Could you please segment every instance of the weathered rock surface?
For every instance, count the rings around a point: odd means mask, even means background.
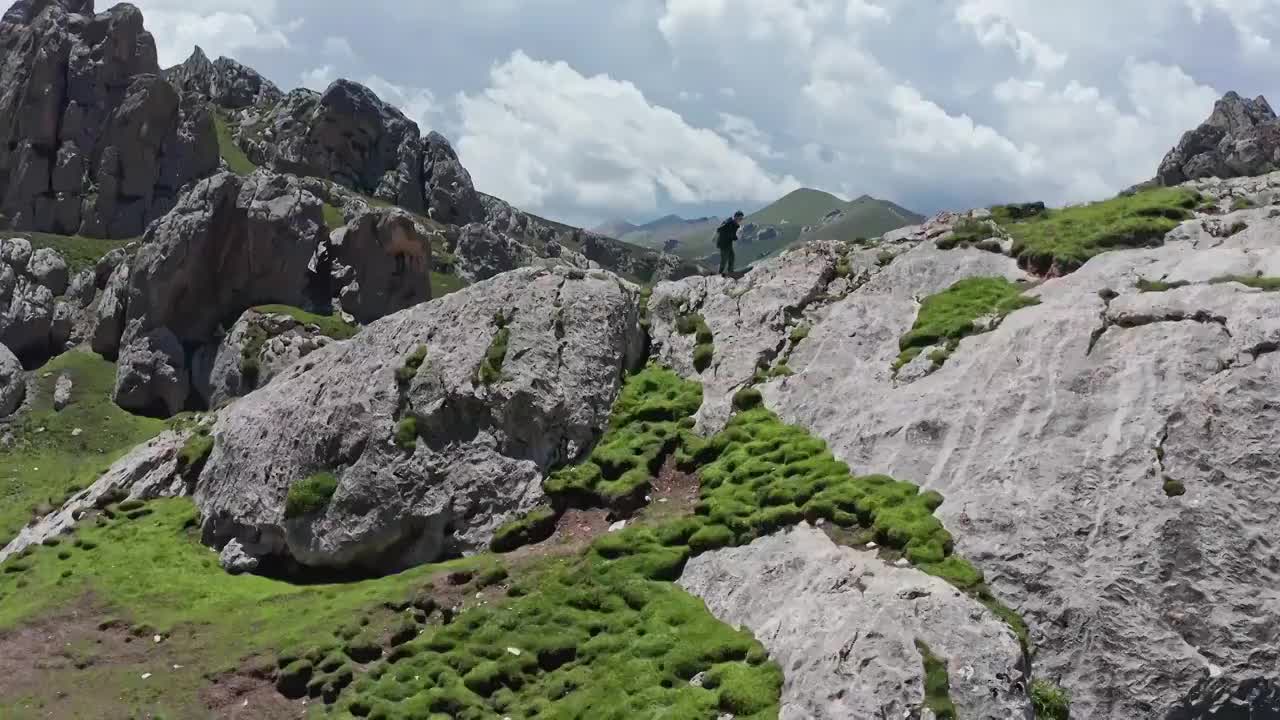
[[[43,248],[33,251],[27,270],[39,284],[50,289],[54,296],[61,296],[66,292],[69,281],[69,274],[66,262],[57,252],[49,248]]]
[[[91,350],[108,358],[115,358],[119,351],[120,342],[123,332],[129,291],[128,286],[131,268],[127,262],[122,261],[115,266],[98,297],[93,313],[92,331],[90,335]]]
[[[220,552],[219,561],[224,570],[231,574],[237,574],[250,573],[257,569],[260,563],[258,559],[248,554],[238,540],[232,539]]]
[[[423,168],[422,173],[427,208],[432,218],[440,222],[456,225],[461,225],[482,220],[484,216],[484,208],[474,187],[470,174],[462,165],[448,140],[434,130],[428,134],[424,140]]]
[[[531,263],[535,253],[527,246],[480,223],[471,223],[460,229],[454,252],[458,275],[468,283],[480,282]]]
[[[71,376],[65,372],[60,375],[56,381],[53,399],[53,406],[56,411],[60,411],[66,408],[70,403],[72,399],[72,391],[74,387],[74,382]]]
[[[1250,101],[1233,92],[1228,92],[1215,106],[1209,118],[1198,127],[1185,133],[1178,143],[1164,158],[1157,172],[1157,179],[1165,185],[1175,185],[1185,181],[1211,177],[1223,178],[1260,175],[1280,169],[1280,121],[1263,96]]]
[[[430,299],[429,274],[431,259],[431,243],[420,234],[413,218],[406,212],[396,209],[378,208],[359,214],[345,227],[337,229],[330,235],[323,261],[330,265],[330,275],[342,310],[361,323],[366,323]]]
[[[223,108],[237,109],[258,105],[272,105],[282,100],[283,94],[275,84],[264,78],[256,71],[232,59],[224,57],[211,61],[200,47],[196,45],[191,56],[181,64],[165,70],[163,76],[181,92],[194,94]]]
[[[1033,718],[1027,692],[1026,661],[1014,632],[987,609],[946,582],[915,569],[894,567],[880,560],[874,552],[838,546],[822,531],[806,524],[757,540],[747,546],[702,554],[689,562],[678,584],[705,601],[709,610],[725,623],[750,629],[784,670],[781,720],[843,720],[847,718],[905,718],[918,710],[924,702],[924,665],[916,643],[921,641],[948,666],[951,697],[961,718]]]
[[[169,417],[183,410],[190,391],[190,378],[184,349],[176,336],[168,328],[160,327],[134,338],[122,349],[117,365],[117,375],[113,398],[117,405],[132,412],[159,417]]]
[[[0,32],[0,209],[14,228],[93,236],[126,237],[139,235],[147,223],[171,208],[181,186],[216,169],[218,152],[213,121],[201,103],[184,102],[175,88],[160,77],[154,40],[144,29],[141,11],[125,3],[95,15],[92,0],[20,0],[3,16]]]
[[[54,314],[54,295],[59,294],[66,289],[65,265],[60,256],[46,249],[34,251],[29,241],[21,238],[0,239],[0,341],[21,359],[29,362],[43,357],[50,353],[53,338],[51,333]],[[62,268],[61,275],[57,270],[59,262]]]
[[[198,183],[169,214],[148,228],[144,244],[131,266],[125,322],[130,332],[145,332],[154,328],[167,327],[183,342],[199,344],[211,341],[220,322],[254,305],[276,303],[302,307],[306,304],[309,279],[308,264],[326,234],[320,201],[301,188],[294,177],[260,171],[243,178],[224,171]]]
[[[194,355],[192,362],[193,384],[208,407],[217,408],[234,399],[266,385],[296,361],[333,342],[330,338],[298,322],[290,315],[279,313],[264,313],[252,309],[245,312],[219,343],[202,346]]]
[[[351,340],[318,350],[266,386],[225,409],[215,430],[216,447],[200,478],[196,499],[203,515],[205,540],[219,549],[234,538],[254,557],[288,556],[307,566],[395,568],[435,559],[444,551],[468,551],[482,547],[501,523],[541,501],[541,475],[553,465],[579,458],[599,437],[620,384],[621,371],[639,361],[638,289],[600,272],[575,279],[566,272],[522,269],[381,319]],[[340,482],[328,506],[296,518],[285,518],[285,500],[291,485],[321,471],[332,471]],[[493,319],[501,313],[509,338],[500,378],[491,385],[480,384],[477,371],[498,330]],[[399,384],[395,373],[420,346],[428,351],[414,378]],[[410,449],[396,445],[393,437],[413,417],[417,436]]]
[[[812,324],[806,338],[786,350],[793,375],[761,385],[767,406],[820,436],[858,473],[885,473],[941,492],[947,500],[937,512],[957,538],[957,550],[983,568],[997,595],[1028,619],[1037,651],[1035,673],[1059,682],[1073,694],[1073,718],[1226,717],[1209,711],[1257,689],[1268,714],[1280,709],[1264,700],[1277,681],[1280,652],[1278,555],[1267,539],[1280,509],[1274,458],[1280,335],[1280,296],[1235,283],[1197,284],[1167,292],[1137,293],[1137,279],[1206,283],[1221,274],[1280,276],[1279,218],[1269,207],[1184,223],[1161,248],[1113,252],[1096,257],[1077,271],[1029,290],[1042,304],[1012,313],[990,332],[965,338],[942,367],[909,383],[894,381],[891,366],[922,299],[967,276],[1022,277],[1010,258],[977,250],[938,251],[919,228],[894,233],[899,253],[890,264],[808,306],[796,322]],[[716,338],[713,370],[703,374],[710,403],[721,403],[771,343],[733,330],[743,318],[766,316],[777,304],[776,294],[747,291],[730,303],[700,308]],[[658,287],[650,304],[656,342],[669,343],[674,312],[659,300],[698,296],[707,280]],[[1264,178],[1198,185],[1224,197],[1267,184]],[[690,375],[687,343],[670,353],[676,368]],[[1248,224],[1227,238],[1210,231],[1217,222]],[[786,256],[762,265],[753,274],[777,273],[790,261]],[[761,321],[760,333],[782,340],[775,324]]]
[[[4,345],[0,343],[0,418],[7,417],[20,407],[25,397],[26,390],[25,379],[22,366],[15,355]]]
[[[76,494],[59,509],[22,529],[16,537],[0,550],[0,562],[30,546],[38,545],[45,539],[63,534],[73,528],[81,515],[106,498],[121,495],[131,499],[148,499],[179,496],[188,493],[187,483],[178,472],[177,458],[190,434],[186,431],[170,430],[137,447],[115,463],[87,489]]]

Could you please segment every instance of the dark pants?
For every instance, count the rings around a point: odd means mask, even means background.
[[[733,272],[735,257],[734,249],[732,245],[719,247],[720,257],[720,263],[719,274],[724,275]]]

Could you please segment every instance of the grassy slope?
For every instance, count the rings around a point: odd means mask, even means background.
[[[343,340],[351,338],[359,331],[358,327],[348,324],[339,317],[318,315],[295,307],[283,305],[264,305],[253,308],[259,312],[265,314],[283,314],[288,315],[298,322],[304,325],[314,325],[318,327],[322,335],[338,340]]]
[[[41,504],[59,505],[70,490],[86,488],[125,451],[159,433],[165,426],[163,421],[134,416],[118,408],[110,399],[115,379],[115,366],[97,355],[72,351],[56,358],[37,371],[29,392],[34,393],[31,411],[23,416],[13,430],[16,442],[13,448],[0,455],[0,541],[11,537],[30,519],[32,508]],[[59,375],[65,370],[73,380],[72,403],[61,412],[54,412],[52,405],[54,386]],[[78,436],[71,435],[76,428],[82,431]]]
[[[230,170],[239,175],[248,175],[258,168],[247,157],[234,140],[231,128],[226,117],[219,110],[213,113],[220,154],[227,163]]]
[[[993,208],[993,217],[1014,237],[1013,253],[1024,266],[1045,273],[1055,267],[1067,273],[1081,266],[1090,258],[1107,250],[1159,245],[1165,235],[1182,221],[1192,217],[1192,209],[1201,201],[1198,193],[1181,188],[1158,188],[1123,197],[1068,208],[1049,210],[1045,214],[1024,220],[1012,220],[1002,207]]]
[[[846,217],[839,221],[823,227],[801,238],[802,241],[823,239],[851,242],[859,238],[873,238],[898,228],[923,222],[924,217],[890,202],[878,200],[864,196],[850,202],[846,208]]]
[[[72,276],[81,270],[93,267],[99,259],[112,250],[138,240],[140,238],[110,239],[93,238],[77,235],[70,236],[47,233],[23,231],[19,232],[5,232],[6,236],[22,237],[28,239],[34,249],[50,248],[60,253],[68,265],[69,271]]]

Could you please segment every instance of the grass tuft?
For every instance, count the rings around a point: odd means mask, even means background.
[[[428,348],[424,345],[418,347],[415,351],[405,358],[404,363],[401,367],[396,370],[396,379],[398,384],[405,385],[409,384],[417,375],[420,369],[426,360]]]
[[[476,374],[477,382],[484,385],[491,385],[501,380],[502,376],[502,368],[507,354],[510,335],[510,330],[505,325],[505,320],[500,323],[497,331],[494,335]]]
[[[346,222],[345,217],[340,208],[325,202],[322,209],[324,224],[331,230],[337,229],[345,226]]]
[[[1182,496],[1186,494],[1186,489],[1183,482],[1166,476],[1163,483],[1163,489],[1167,497],[1173,498]]]
[[[252,163],[236,143],[228,120],[223,113],[215,111],[213,115],[220,155],[233,173],[243,176],[249,175],[257,169],[256,165]]]
[[[557,515],[553,508],[547,505],[542,505],[530,511],[523,516],[505,524],[495,533],[490,545],[492,550],[499,553],[508,552],[525,545],[537,543],[551,536],[554,531]]]
[[[949,676],[945,661],[933,654],[930,648],[923,641],[916,639],[916,646],[922,657],[925,676],[925,706],[930,709],[938,720],[954,720],[957,716],[955,707],[950,697]]]
[[[1045,679],[1037,679],[1032,682],[1030,689],[1030,696],[1035,716],[1039,720],[1069,720],[1070,695],[1063,689]]]
[[[1157,281],[1153,281],[1145,279],[1139,279],[1136,285],[1139,291],[1144,293],[1151,292],[1163,292],[1191,284],[1186,281],[1175,281],[1171,282]]]
[[[948,354],[940,357],[941,362],[953,351],[961,339],[977,332],[973,322],[982,316],[993,315],[1001,318],[1021,308],[1039,304],[1037,299],[1023,296],[1021,288],[1004,278],[983,277],[961,280],[941,293],[930,296],[924,300],[911,330],[900,339],[901,353],[894,368],[900,367],[909,362],[925,348],[934,345],[944,345]],[[938,357],[934,357],[935,364],[941,364]]]
[[[321,472],[293,484],[289,489],[286,500],[285,511],[285,518],[290,519],[317,513],[325,509],[336,492],[338,481],[334,474],[327,472]]]
[[[288,315],[301,325],[316,327],[320,334],[335,340],[345,340],[355,336],[359,332],[360,328],[345,321],[340,317],[332,315],[321,315],[309,312],[296,307],[275,304],[258,306],[252,308],[257,312],[263,314],[279,314]]]

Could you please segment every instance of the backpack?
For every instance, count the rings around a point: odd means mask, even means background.
[[[732,219],[727,219],[716,229],[715,241],[718,248],[730,247],[736,239],[737,229],[729,230],[730,226],[734,224]]]

